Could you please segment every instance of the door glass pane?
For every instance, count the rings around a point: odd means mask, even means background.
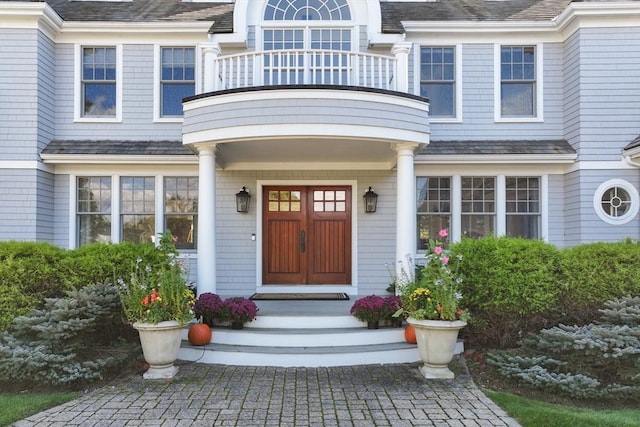
[[[325,205],[325,211],[330,212],[334,212],[335,210],[335,203],[333,202],[326,202]]]
[[[300,201],[301,199],[301,195],[300,191],[294,191],[290,192],[290,199],[293,200]]]
[[[336,211],[341,212],[345,212],[346,210],[346,203],[344,202],[337,202],[336,205]]]
[[[280,191],[280,200],[282,201],[289,200],[289,194],[291,194],[287,191]]]
[[[340,200],[346,200],[346,192],[344,191],[337,191],[336,194],[336,200],[342,201]]]
[[[299,212],[301,209],[301,203],[298,201],[291,201],[290,204],[291,211],[295,212]]]
[[[278,200],[278,191],[269,191],[269,200]]]
[[[319,201],[324,200],[324,192],[322,191],[314,191],[314,200],[315,200]]]
[[[323,212],[324,210],[324,206],[323,202],[319,201],[321,202],[314,202],[314,211],[317,212]]]
[[[278,211],[279,203],[277,202],[269,202],[269,211],[273,212],[277,212]]]

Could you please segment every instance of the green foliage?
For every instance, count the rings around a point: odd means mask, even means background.
[[[496,366],[501,374],[531,387],[580,398],[597,398],[604,397],[624,399],[640,399],[640,297],[626,297],[607,302],[602,312],[601,322],[580,326],[571,326],[561,325],[540,331],[538,335],[532,335],[523,341],[521,350],[517,353],[501,351],[491,353],[488,362]]]
[[[65,255],[63,250],[47,243],[15,242],[0,242],[0,330],[5,330],[11,322],[15,316],[25,314],[45,298],[60,296],[64,293],[63,278],[64,274],[59,265],[61,258]]]
[[[114,281],[114,278],[129,277],[136,267],[136,260],[140,258],[148,265],[157,265],[163,262],[164,256],[151,244],[139,244],[128,242],[123,242],[118,244],[105,244],[97,243],[86,245],[68,252],[66,257],[61,261],[61,267],[66,271],[65,282],[69,288],[84,286],[89,283],[96,283],[106,281]]]
[[[34,310],[27,315],[16,318],[8,331],[0,335],[0,381],[30,381],[51,384],[74,384],[101,378],[104,371],[121,363],[129,355],[124,351],[115,351],[115,342],[121,339],[124,333],[120,319],[121,307],[114,287],[109,284],[97,284],[87,286],[81,289],[68,291],[65,298],[47,298],[43,309]]]
[[[640,264],[640,243],[628,240],[623,242],[585,244],[563,250],[562,269],[565,278],[567,289],[565,300],[575,305],[583,307],[594,304],[598,305],[605,301],[629,295],[640,295],[640,275],[638,271]]]
[[[137,258],[134,271],[128,276],[117,278],[118,288],[117,290],[127,319],[132,322],[155,323],[172,320],[184,324],[193,319],[192,308],[195,302],[195,295],[185,279],[186,273],[183,269],[181,262],[175,258],[177,253],[171,233],[167,231],[162,237],[159,246],[155,249],[156,253],[150,262],[145,260],[141,257]]]
[[[472,321],[464,333],[473,343],[495,347],[504,347],[513,346],[525,334],[552,324],[557,320],[558,306],[562,290],[560,279],[560,251],[554,246],[540,241],[505,237],[487,237],[480,239],[465,239],[450,246],[453,255],[462,255],[464,261],[460,266],[460,272],[464,279],[460,286],[463,296],[463,304],[473,315]]]

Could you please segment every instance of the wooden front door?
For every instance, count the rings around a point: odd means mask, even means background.
[[[270,186],[263,188],[263,284],[351,284],[351,186]]]

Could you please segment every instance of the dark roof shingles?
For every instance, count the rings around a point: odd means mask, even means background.
[[[52,140],[43,151],[42,154],[53,155],[156,155],[179,156],[194,156],[195,154],[183,145],[181,141],[94,141],[72,140]]]
[[[418,155],[423,156],[452,155],[563,155],[565,154],[574,155],[577,153],[566,140],[510,140],[488,141],[433,141],[419,152]]]

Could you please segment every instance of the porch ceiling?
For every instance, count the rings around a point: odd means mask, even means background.
[[[387,169],[394,167],[396,159],[395,152],[388,141],[379,141],[348,139],[335,139],[312,137],[298,137],[288,139],[276,138],[268,138],[257,140],[240,141],[216,145],[216,158],[219,167],[229,170],[258,169]]]

